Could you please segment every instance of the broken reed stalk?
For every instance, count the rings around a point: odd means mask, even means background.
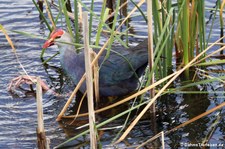
[[[97,148],[97,141],[95,127],[95,118],[94,105],[93,88],[93,75],[91,61],[91,51],[89,45],[89,39],[88,14],[89,13],[85,12],[83,14],[83,28],[84,46],[84,53],[85,61],[86,79],[87,96],[88,104],[89,121],[90,137],[90,148],[95,149]]]
[[[45,135],[43,119],[43,115],[42,100],[42,90],[40,77],[37,77],[36,97],[37,103],[37,111],[38,115],[37,116],[38,126],[36,132],[37,130],[37,140],[38,148],[41,149],[50,149],[49,144],[49,142]],[[18,56],[16,52],[16,50],[12,41],[8,35],[6,31],[2,25],[0,23],[0,30],[2,31],[6,38],[9,44],[10,44],[14,54],[15,54],[17,62],[18,62],[25,73],[28,77],[33,83],[35,82],[28,74],[24,68],[22,64],[19,60]]]
[[[43,114],[42,99],[42,89],[41,84],[40,77],[37,77],[36,94],[37,110],[37,118],[38,126],[36,132],[37,130],[37,140],[38,148],[41,149],[50,149],[48,140],[47,139],[45,134],[43,118]]]
[[[94,91],[95,95],[96,105],[98,103],[100,99],[99,88],[99,68],[98,61],[94,63],[93,70],[94,85]],[[91,51],[91,61],[93,61],[96,56],[96,54],[92,49]]]

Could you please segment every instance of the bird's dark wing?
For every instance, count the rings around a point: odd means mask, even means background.
[[[104,63],[101,65],[100,72],[100,79],[101,83],[106,84],[116,84],[122,81],[128,80],[136,75],[137,78],[140,77],[140,73],[137,74],[137,72],[140,68],[144,67],[145,68],[148,61],[147,45],[146,41],[144,41],[137,46],[133,48],[126,49],[122,48],[112,48],[112,49],[108,58],[104,61],[104,54],[101,58],[99,62],[100,62]]]

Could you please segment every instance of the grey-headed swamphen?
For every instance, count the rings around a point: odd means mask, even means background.
[[[130,93],[136,90],[139,84],[139,78],[143,73],[147,65],[148,61],[147,42],[147,38],[145,40],[134,47],[128,48],[128,49],[120,47],[112,47],[112,51],[110,53],[109,57],[104,61],[106,53],[106,49],[97,62],[101,65],[99,72],[99,88],[100,96],[122,96]],[[63,68],[67,75],[71,78],[75,85],[77,84],[85,72],[84,55],[83,51],[77,53],[73,45],[64,43],[72,43],[72,39],[68,33],[61,29],[52,32],[49,39],[44,43],[43,48],[51,47],[50,46],[55,44],[58,46],[60,54],[60,62]],[[81,92],[84,93],[86,89],[86,85],[84,82],[80,89]],[[96,48],[93,50],[97,52]]]

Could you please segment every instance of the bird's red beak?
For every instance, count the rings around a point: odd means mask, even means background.
[[[52,45],[54,45],[54,40],[55,39],[51,38],[45,42],[43,46],[43,48],[47,48],[51,46]]]
[[[58,30],[54,30],[51,34],[49,39],[44,43],[43,48],[47,48],[53,45],[54,45],[54,41],[56,38],[60,38],[64,33],[65,32],[61,29],[56,29]]]

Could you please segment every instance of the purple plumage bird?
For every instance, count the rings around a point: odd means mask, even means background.
[[[98,61],[99,65],[101,65],[99,72],[99,88],[100,96],[121,96],[126,95],[136,90],[139,84],[139,78],[143,73],[147,65],[148,61],[147,43],[147,39],[136,46],[127,49],[120,47],[113,47],[108,58],[104,60],[106,53],[106,51],[102,54]],[[52,32],[49,39],[44,43],[43,48],[51,47],[50,46],[55,44],[58,46],[60,54],[60,62],[63,69],[69,77],[71,77],[75,85],[79,82],[85,71],[84,60],[84,55],[83,51],[77,53],[77,52],[73,45],[64,43],[72,43],[72,39],[68,33],[61,29]],[[86,85],[84,82],[80,89],[81,92],[84,93],[86,89]],[[94,49],[94,51],[98,51]]]

